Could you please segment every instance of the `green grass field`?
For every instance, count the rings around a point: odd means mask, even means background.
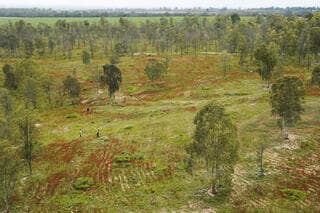
[[[30,23],[34,25],[36,25],[39,23],[43,23],[51,25],[55,24],[58,20],[65,20],[69,22],[81,22],[85,20],[86,20],[92,23],[93,22],[97,22],[101,19],[99,18],[91,17],[81,17],[77,18],[65,17],[59,18],[61,17],[53,17],[45,18],[47,17],[41,18],[34,18],[26,17],[28,18],[14,17],[0,17],[0,25],[5,24],[7,24],[11,22],[13,23],[20,20],[24,20],[25,22]],[[146,22],[146,20],[153,21],[159,21],[161,17],[125,17],[125,18],[138,24],[143,23],[141,22]],[[115,23],[119,21],[119,17],[108,17],[105,19],[112,23]],[[177,17],[173,17],[174,21],[178,22],[179,21],[183,19],[183,16],[175,16]],[[251,19],[254,17],[241,17],[241,19],[246,21]],[[206,16],[209,20],[215,18],[215,16]]]
[[[112,107],[108,103],[108,95],[106,89],[100,89],[97,95],[91,76],[94,70],[106,63],[107,59],[94,59],[89,66],[83,65],[78,55],[71,60],[60,59],[56,61],[50,58],[34,60],[39,64],[39,70],[54,74],[60,81],[75,68],[82,87],[81,105],[50,109],[45,112],[39,112],[40,135],[37,155],[34,161],[34,176],[24,180],[19,189],[23,197],[17,195],[15,209],[19,211],[45,212],[50,211],[115,212],[188,211],[215,210],[223,212],[254,211],[290,212],[297,209],[316,212],[319,208],[320,191],[316,184],[320,184],[319,173],[314,174],[310,171],[319,171],[312,163],[320,160],[319,150],[320,128],[320,107],[319,96],[309,94],[304,103],[305,111],[301,121],[297,127],[290,129],[291,142],[282,140],[282,134],[276,123],[276,118],[272,116],[269,101],[269,90],[259,76],[240,67],[235,56],[231,69],[226,75],[218,69],[219,57],[214,55],[208,57],[174,56],[170,64],[169,71],[157,84],[153,85],[147,80],[143,68],[150,56],[123,57],[119,65],[123,74],[123,83],[117,98],[118,105]],[[185,145],[191,142],[194,128],[193,119],[197,111],[210,101],[216,101],[225,107],[237,126],[240,143],[240,159],[235,169],[233,190],[228,198],[217,197],[213,199],[205,193],[209,185],[208,178],[202,166],[196,166],[193,174],[186,172],[185,165],[186,154]],[[266,176],[260,180],[257,176],[256,153],[261,143],[266,144],[265,158]],[[92,189],[86,191],[76,190],[71,187],[79,177],[92,177],[94,181]],[[309,76],[303,69],[286,67],[284,73]],[[81,128],[85,135],[80,139],[78,133]],[[102,138],[94,137],[99,128]],[[131,160],[127,161],[118,160],[126,157]],[[91,109],[91,113],[86,113],[87,106]],[[311,175],[302,175],[309,170]],[[44,19],[48,23],[55,19]]]
[[[86,17],[82,18],[67,18],[69,17],[57,18],[53,17],[47,18],[22,18],[18,17],[14,18],[10,17],[0,17],[0,25],[3,24],[7,24],[10,22],[15,22],[20,20],[24,20],[26,22],[36,25],[39,23],[45,23],[51,25],[55,24],[58,20],[65,20],[69,22],[81,22],[85,20],[89,21],[90,22],[96,22],[100,20],[100,18],[93,18],[95,17],[90,18]],[[129,20],[139,24],[146,21],[146,20],[157,21],[161,18],[159,17],[128,17]],[[105,19],[109,21],[109,22],[114,23],[118,22],[119,18],[120,17],[109,17]],[[172,17],[176,20],[180,20],[184,17]]]

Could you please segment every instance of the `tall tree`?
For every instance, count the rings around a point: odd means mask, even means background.
[[[3,88],[0,88],[0,105],[2,109],[3,115],[3,116],[6,120],[10,120],[12,117],[13,106],[12,105],[12,98],[8,90]]]
[[[320,66],[318,65],[319,66],[315,66],[313,69],[312,73],[311,84],[314,85],[320,86]]]
[[[7,89],[1,88],[0,89],[0,113],[0,117],[2,117],[2,119],[0,119],[0,139],[4,139],[8,140],[12,139],[13,134],[14,136],[12,129],[14,129],[13,124],[13,102],[12,97]]]
[[[31,58],[33,56],[34,50],[34,44],[32,40],[26,39],[23,41],[24,49],[25,57],[27,58]]]
[[[90,53],[88,51],[84,50],[82,53],[82,58],[83,64],[87,65],[90,64]]]
[[[44,56],[45,53],[46,43],[43,37],[39,36],[35,38],[34,42],[34,46],[37,48],[39,56],[41,57]]]
[[[76,78],[69,76],[67,76],[65,80],[63,82],[64,92],[68,94],[68,95],[71,99],[71,102],[73,106],[77,101],[77,100],[80,96],[80,83]]]
[[[224,77],[226,77],[227,71],[231,69],[231,55],[226,52],[228,51],[223,51],[221,54],[221,58],[220,63],[221,61],[220,67],[221,65],[221,70],[223,71],[224,75]]]
[[[195,117],[194,122],[196,127],[193,138],[193,142],[190,147],[191,153],[205,160],[207,169],[211,176],[212,182],[211,189],[211,193],[215,194],[219,191],[218,186],[223,185],[227,188],[231,182],[231,175],[233,172],[233,168],[236,162],[237,158],[238,147],[237,130],[230,117],[225,112],[224,108],[213,102],[207,105],[200,110]]]
[[[19,130],[21,139],[23,146],[23,150],[22,148],[23,154],[23,158],[28,166],[29,172],[30,177],[32,174],[33,151],[35,142],[37,135],[37,130],[35,125],[36,123],[34,112],[30,110],[26,110],[22,112],[18,122],[19,126]]]
[[[25,108],[28,109],[30,108],[30,104],[31,104],[33,108],[37,108],[38,102],[39,91],[38,88],[38,83],[35,78],[26,77],[25,81],[24,82],[24,94]]]
[[[118,91],[119,91],[121,82],[122,82],[122,75],[120,70],[116,65],[112,64],[107,64],[103,66],[104,74],[105,75],[101,76],[101,82],[106,85],[108,86],[108,90],[109,94],[110,102],[112,104],[115,98],[115,92]]]
[[[12,198],[12,196],[15,190],[19,172],[21,164],[18,156],[15,151],[15,149],[9,146],[4,146],[2,142],[9,142],[7,141],[2,141],[0,138],[0,191],[1,199],[4,203],[5,211],[3,211],[7,213],[11,212]]]
[[[4,85],[4,87],[8,89],[12,89],[14,90],[18,88],[18,85],[17,78],[14,72],[13,71],[13,67],[11,65],[7,64],[5,64],[2,69],[3,69],[3,72],[5,76]]]
[[[272,107],[272,114],[279,116],[278,123],[280,127],[284,129],[285,137],[288,140],[288,127],[293,126],[296,122],[300,120],[300,116],[303,111],[302,102],[303,97],[304,99],[305,91],[303,83],[299,78],[287,76],[278,80],[275,84],[272,85],[271,96],[270,100]]]
[[[52,101],[52,88],[54,84],[54,80],[53,76],[47,75],[49,74],[45,74],[43,75],[42,75],[40,80],[42,88],[43,88],[47,96],[48,104],[51,105]]]
[[[268,88],[269,86],[269,82],[272,76],[272,72],[277,62],[277,58],[274,52],[270,47],[266,47],[265,45],[262,45],[256,49],[254,55],[256,59],[256,60],[260,62],[261,66],[259,70],[259,73],[262,79],[267,81],[268,83]]]

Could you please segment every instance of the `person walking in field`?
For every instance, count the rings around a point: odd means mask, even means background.
[[[83,133],[82,129],[81,128],[79,133],[80,137],[82,137]]]
[[[96,135],[97,139],[98,138],[100,137],[100,133],[98,128]]]

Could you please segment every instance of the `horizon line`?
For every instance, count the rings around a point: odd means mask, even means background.
[[[318,6],[289,6],[283,7],[279,6],[257,7],[249,7],[245,8],[237,7],[188,7],[170,7],[166,6],[160,7],[110,7],[98,8],[94,7],[90,8],[89,7],[85,8],[85,7],[74,8],[62,6],[47,7],[27,6],[12,7],[2,6],[0,4],[0,9],[34,9],[55,10],[75,10],[73,11],[80,10],[84,11],[95,10],[167,10],[185,10],[198,9],[203,10],[207,9],[228,10],[245,10],[264,9],[268,9],[272,8],[277,9],[288,9],[303,8],[307,9],[310,8],[314,8],[319,9],[320,7]]]

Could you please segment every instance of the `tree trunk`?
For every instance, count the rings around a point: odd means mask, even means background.
[[[29,175],[32,176],[32,159],[29,159],[28,164],[29,171]]]
[[[7,171],[5,167],[4,172],[4,177],[3,184],[4,196],[5,208],[5,212],[8,213],[10,212],[9,198],[8,196],[7,181]]]
[[[308,57],[307,56],[307,60],[308,72],[310,69],[310,55],[311,54],[307,53]]]
[[[262,177],[264,176],[263,163],[263,155],[264,149],[263,145],[261,145],[259,155],[259,176]]]
[[[288,128],[286,124],[285,120],[283,117],[283,122],[284,136],[285,140],[288,140],[289,139]]]
[[[32,146],[31,148],[30,133],[30,123],[28,115],[26,119],[27,125],[27,136],[26,140],[27,150],[27,160],[29,171],[30,176],[32,176],[32,158],[31,154],[32,156],[31,150]]]
[[[217,162],[214,163],[213,172],[213,179],[211,187],[211,193],[213,194],[217,194],[218,192],[217,188],[219,175],[218,174],[218,166]]]
[[[48,87],[48,100],[50,106],[51,104],[51,89],[52,88]]]
[[[208,42],[206,42],[206,60],[208,56]]]

